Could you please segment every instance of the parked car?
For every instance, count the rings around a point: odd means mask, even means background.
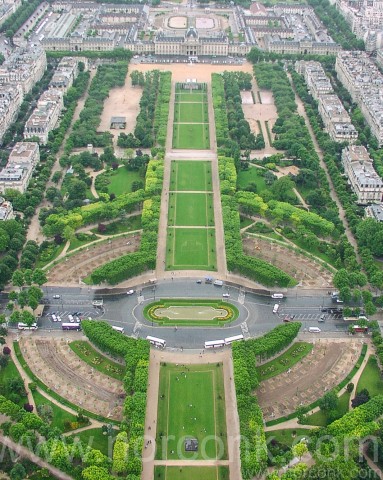
[[[322,314],[318,320],[318,322],[325,322],[325,321],[327,317],[327,315],[323,314],[323,316]]]
[[[127,291],[127,295],[133,295],[135,291],[136,290],[131,289]]]
[[[54,296],[53,294],[53,299],[60,299],[61,298],[59,294],[55,294]]]

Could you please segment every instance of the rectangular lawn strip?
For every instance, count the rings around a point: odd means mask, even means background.
[[[219,466],[217,467],[199,467],[179,466],[175,467],[157,466],[156,465],[154,479],[159,480],[229,480],[229,471],[228,467]]]
[[[110,458],[112,457],[114,439],[118,432],[119,431],[113,430],[112,436],[104,435],[101,428],[92,428],[94,429],[85,430],[81,432],[73,434],[71,438],[77,438],[83,442],[88,446],[94,449],[99,451]]]
[[[200,124],[195,124],[191,123],[187,124],[181,124],[175,123],[173,131],[173,148],[178,149],[206,149],[210,148],[209,133],[208,123]]]
[[[183,90],[177,91],[176,89],[175,100],[177,102],[207,102],[207,93],[203,91],[185,92],[187,91]]]
[[[52,421],[50,424],[51,427],[56,427],[65,432],[69,431],[84,425],[76,425],[77,417],[49,400],[42,394],[37,391],[33,391],[33,397],[37,407],[43,405],[47,405],[52,408],[53,418],[52,416]],[[68,424],[72,422],[72,426]],[[34,412],[37,414],[39,412]]]
[[[375,355],[370,355],[365,367],[358,382],[356,392],[358,393],[363,389],[367,389],[371,397],[375,396],[383,392],[383,382],[381,372],[376,359]]]
[[[122,380],[125,373],[125,367],[122,365],[112,361],[94,349],[87,341],[72,341],[69,345],[76,355],[93,368],[115,379]]]
[[[177,191],[212,191],[211,162],[207,161],[171,161],[171,173],[170,190]]]
[[[179,102],[174,104],[174,121],[184,123],[182,122],[191,123],[208,123],[208,109],[207,104],[201,102],[189,103]]]
[[[225,400],[222,364],[200,365],[184,365],[162,364],[160,371],[160,383],[158,395],[157,438],[157,458],[162,459],[227,459],[226,421],[225,416]],[[186,438],[198,439],[198,452],[186,452],[184,442]]]
[[[297,363],[311,351],[313,347],[313,344],[304,342],[296,342],[284,353],[273,360],[262,365],[256,367],[256,369],[259,381],[263,381],[280,374],[286,371]]]
[[[180,269],[216,270],[216,253],[215,232],[213,228],[208,229],[188,228],[189,229],[177,228],[168,228],[167,241],[166,270]]]
[[[213,196],[209,193],[177,193],[171,192],[169,196],[168,226],[214,226],[214,221]]]

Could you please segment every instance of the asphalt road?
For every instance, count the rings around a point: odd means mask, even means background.
[[[322,296],[302,297],[293,294],[281,300],[275,300],[268,296],[257,295],[232,286],[219,287],[209,284],[197,284],[195,279],[181,279],[172,281],[168,280],[149,286],[138,287],[133,295],[127,295],[125,291],[119,294],[100,295],[89,287],[75,288],[43,287],[46,306],[43,316],[38,323],[40,329],[49,330],[61,330],[61,324],[52,320],[51,313],[59,314],[63,322],[68,322],[68,315],[77,312],[84,318],[104,319],[113,325],[123,327],[126,335],[132,335],[138,338],[144,338],[149,335],[165,339],[168,347],[179,348],[203,349],[204,341],[220,339],[242,333],[247,338],[264,334],[282,322],[285,315],[295,315],[294,320],[302,322],[302,329],[306,330],[311,326],[318,326],[324,335],[331,333],[346,334],[348,327],[347,323],[331,314],[326,314],[326,322],[319,322],[322,307],[336,307],[331,302],[331,297],[327,295]],[[148,302],[162,298],[222,298],[223,293],[230,293],[229,301],[236,305],[240,312],[239,318],[230,324],[220,327],[207,327],[203,328],[191,327],[163,327],[144,319],[142,312],[144,307]],[[92,305],[93,299],[103,299],[103,308],[97,308]],[[275,303],[280,303],[277,315],[272,312]],[[60,295],[60,299],[53,299],[53,295]]]

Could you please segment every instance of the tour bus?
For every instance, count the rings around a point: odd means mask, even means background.
[[[278,313],[279,308],[279,304],[275,304],[273,308],[273,313]]]
[[[112,325],[112,329],[123,334],[124,333],[124,329],[123,327],[113,326]]]
[[[36,330],[38,329],[37,324],[38,323],[34,323],[30,325],[20,322],[18,324],[18,329],[21,330]]]
[[[354,333],[366,333],[368,332],[368,328],[369,327],[365,326],[354,325],[353,328]]]
[[[225,345],[229,345],[234,342],[244,340],[244,337],[241,333],[240,335],[232,336],[233,337],[228,337],[224,339]]]
[[[223,340],[216,340],[212,341],[206,341],[204,345],[205,345],[205,349],[214,348],[220,348],[225,346],[225,341]]]
[[[81,330],[81,326],[80,323],[62,323],[61,326],[62,326],[62,330],[72,330],[79,331]]]
[[[157,347],[165,348],[166,346],[166,341],[162,339],[151,336],[147,336],[146,339],[147,340],[153,345]]]
[[[271,298],[276,299],[283,299],[284,297],[285,296],[281,293],[273,293],[271,296]]]

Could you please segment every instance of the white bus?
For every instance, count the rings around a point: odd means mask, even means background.
[[[275,293],[271,295],[271,298],[276,299],[282,299],[284,298],[284,294],[280,293]]]
[[[147,340],[153,345],[157,347],[165,348],[166,346],[166,341],[162,339],[151,336],[147,336],[146,339]]]
[[[229,345],[234,342],[244,340],[244,337],[241,333],[240,335],[232,336],[233,337],[228,337],[224,339],[225,345]]]
[[[278,313],[279,308],[279,304],[275,304],[273,308],[273,313]]]
[[[214,348],[220,348],[225,346],[225,341],[223,340],[216,340],[212,341],[206,341],[204,345],[205,345],[205,349]]]
[[[61,326],[62,326],[62,330],[72,330],[79,331],[81,330],[81,326],[80,323],[62,323]]]
[[[112,329],[123,334],[124,333],[124,329],[123,327],[113,326],[112,325]]]
[[[38,323],[34,323],[30,325],[20,322],[19,321],[17,328],[20,330],[36,330],[38,329],[37,324]]]

